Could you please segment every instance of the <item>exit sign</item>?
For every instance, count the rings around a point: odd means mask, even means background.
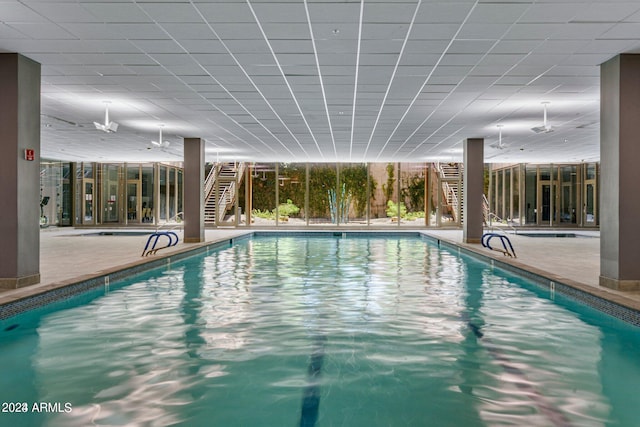
[[[35,150],[33,149],[25,149],[24,152],[25,160],[30,161],[34,161],[35,159]]]

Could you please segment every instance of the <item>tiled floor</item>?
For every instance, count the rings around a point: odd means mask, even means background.
[[[146,258],[140,256],[149,235],[96,235],[95,233],[108,230],[70,229],[52,229],[41,230],[41,244],[40,257],[41,283],[30,287],[0,292],[0,304],[22,298],[27,295],[62,285],[82,280],[114,269],[144,262]],[[506,260],[517,266],[576,284],[583,288],[592,289],[600,295],[605,297],[610,296],[613,301],[623,299],[629,306],[640,310],[640,292],[618,292],[598,286],[599,268],[599,233],[592,231],[575,231],[582,237],[570,238],[548,237],[528,237],[520,235],[508,235],[513,243],[517,256],[516,260]],[[492,252],[480,245],[467,245],[462,243],[462,230],[422,230],[422,232],[472,249],[479,252],[505,260],[504,256],[496,252]],[[231,229],[206,230],[205,239],[207,243],[227,239],[245,234],[253,230]],[[199,245],[179,243],[177,246],[160,252],[166,254],[187,249]],[[118,232],[131,232],[136,230],[112,230]]]

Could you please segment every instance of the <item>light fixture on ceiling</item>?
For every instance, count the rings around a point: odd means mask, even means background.
[[[544,110],[544,116],[543,125],[541,126],[531,128],[532,131],[536,133],[546,133],[553,132],[553,127],[547,124],[547,106],[550,102],[542,102]]]
[[[507,147],[502,141],[502,129],[503,125],[499,124],[497,126],[499,130],[499,137],[498,142],[490,145],[490,147],[501,150]]]
[[[160,124],[159,127],[159,136],[158,141],[151,140],[151,144],[157,147],[164,148],[168,147],[171,143],[168,141],[163,141],[162,129],[164,126],[164,124]]]
[[[110,102],[105,100],[105,116],[104,125],[97,122],[93,122],[97,130],[101,130],[107,133],[113,133],[117,132],[118,127],[118,123],[111,121],[109,121],[109,113],[108,106]]]

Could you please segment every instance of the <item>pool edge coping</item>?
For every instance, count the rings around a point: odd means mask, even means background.
[[[119,280],[193,256],[207,250],[225,245],[233,245],[234,241],[250,238],[255,231],[248,231],[231,237],[223,237],[197,243],[187,243],[181,247],[165,253],[160,252],[152,257],[143,257],[131,262],[122,264],[63,280],[50,283],[33,285],[6,291],[0,294],[0,320],[6,319],[22,312],[37,308],[49,303],[64,299],[97,287],[107,285],[113,280]],[[18,306],[18,310],[11,310],[11,306]]]
[[[326,234],[335,236],[339,234],[378,235],[413,235],[431,240],[457,250],[463,251],[467,254],[529,279],[539,284],[555,290],[555,286],[559,285],[595,298],[633,312],[632,320],[613,314],[613,316],[640,327],[640,303],[604,289],[600,289],[556,274],[546,272],[513,259],[485,251],[477,245],[458,242],[432,234],[423,230],[343,230],[337,229],[315,230],[247,230],[247,231],[231,237],[224,237],[203,242],[186,244],[186,246],[168,253],[156,255],[152,259],[146,258],[57,282],[20,288],[0,295],[0,320],[8,318],[28,310],[104,285],[108,285],[110,280],[118,280],[180,260],[223,245],[233,245],[235,241],[262,235],[279,235]],[[608,310],[600,308],[602,304],[593,304],[581,298],[574,298],[605,313],[612,314]],[[571,292],[558,290],[565,295],[571,296]],[[11,310],[11,306],[16,306],[17,310]],[[52,297],[47,301],[47,295]]]

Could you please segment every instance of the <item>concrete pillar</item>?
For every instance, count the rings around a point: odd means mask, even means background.
[[[471,138],[464,140],[463,144],[464,152],[463,201],[463,242],[468,243],[480,243],[483,232],[483,200],[484,174],[484,138]]]
[[[40,185],[39,178],[40,156],[40,64],[19,54],[11,53],[0,53],[0,200],[2,204],[2,212],[0,216],[0,235],[2,239],[0,246],[0,287],[12,289],[34,284],[40,282],[39,263],[39,249]]]
[[[638,119],[640,115],[640,55],[624,54],[615,57],[601,65],[601,101],[600,116],[601,176],[599,193],[600,197],[600,285],[619,290],[640,290],[640,264],[637,259],[640,241],[640,224],[637,219],[640,214],[640,193],[637,188],[640,181],[640,144],[638,144]]]
[[[184,138],[184,145],[184,243],[196,243],[205,241],[204,208],[204,173],[205,169],[204,146],[204,140],[197,138]]]

